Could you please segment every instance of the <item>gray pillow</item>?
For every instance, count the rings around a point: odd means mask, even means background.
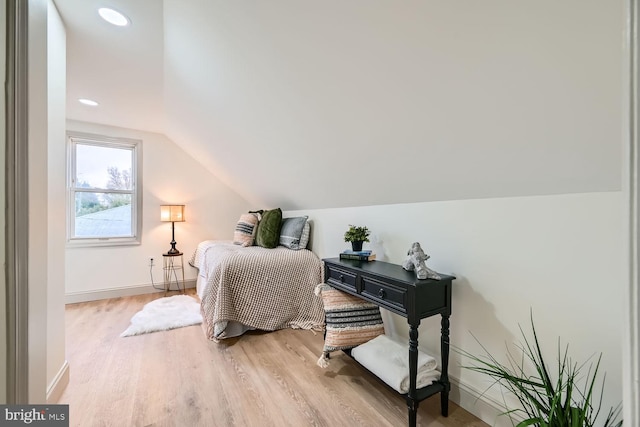
[[[279,244],[293,250],[297,250],[306,248],[306,243],[308,243],[308,236],[304,246],[301,243],[301,239],[305,226],[307,223],[308,216],[304,216],[300,217],[283,218],[279,238]]]

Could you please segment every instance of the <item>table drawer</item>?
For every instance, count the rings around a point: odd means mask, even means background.
[[[337,284],[352,290],[357,293],[357,274],[333,267],[334,266],[327,266],[326,280],[328,284]]]
[[[385,306],[406,312],[406,298],[407,290],[389,283],[380,281],[363,275],[361,278],[363,286],[362,294],[381,302],[381,306]]]

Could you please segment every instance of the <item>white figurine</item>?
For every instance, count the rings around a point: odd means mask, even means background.
[[[425,263],[430,257],[429,255],[425,254],[421,247],[419,242],[414,242],[407,253],[407,257],[404,261],[402,265],[403,268],[408,271],[415,271],[418,279],[431,279],[440,280],[442,276],[427,267]]]

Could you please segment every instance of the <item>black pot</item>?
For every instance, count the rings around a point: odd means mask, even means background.
[[[363,241],[352,241],[351,243],[353,252],[354,251],[361,251],[363,246]]]

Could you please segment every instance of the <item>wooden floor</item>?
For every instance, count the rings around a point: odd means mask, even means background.
[[[243,426],[331,426],[404,426],[408,423],[405,400],[344,354],[335,352],[328,369],[321,369],[316,365],[323,343],[321,334],[298,330],[285,330],[269,333],[255,332],[217,344],[206,339],[200,326],[195,326],[125,338],[118,335],[128,327],[130,318],[146,303],[163,295],[155,294],[68,305],[66,309],[67,358],[70,365],[70,382],[58,403],[70,404],[70,426],[96,426]],[[439,415],[439,394],[421,403],[418,418],[419,426],[487,426],[452,402],[448,419]]]

